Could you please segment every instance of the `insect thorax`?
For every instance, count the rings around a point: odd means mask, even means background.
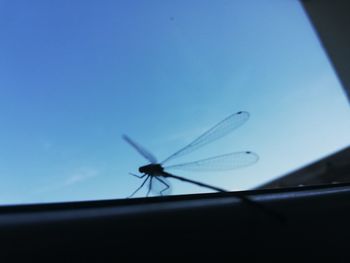
[[[153,174],[162,173],[164,171],[163,167],[159,164],[148,164],[150,165],[146,165],[139,168],[139,172],[141,173],[148,174]]]

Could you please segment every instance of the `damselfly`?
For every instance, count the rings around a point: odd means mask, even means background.
[[[179,169],[197,171],[208,171],[229,170],[251,165],[255,163],[259,158],[257,154],[250,151],[233,152],[191,162],[166,166],[165,164],[169,161],[194,151],[228,134],[246,122],[249,117],[249,113],[244,111],[240,111],[229,116],[205,132],[193,141],[173,154],[171,155],[161,162],[158,162],[155,156],[148,151],[143,147],[125,135],[122,137],[145,158],[151,163],[140,167],[139,168],[140,175],[130,173],[139,178],[144,178],[142,184],[129,196],[131,197],[137,193],[148,181],[148,186],[147,197],[151,192],[157,195],[164,195],[169,194],[171,189],[169,181],[165,178],[172,178],[198,185],[199,186],[222,192],[226,190],[213,186],[189,179],[168,173],[167,171],[173,169]]]

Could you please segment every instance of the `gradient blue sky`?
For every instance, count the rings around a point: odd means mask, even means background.
[[[126,198],[142,181],[127,174],[148,163],[120,138],[124,132],[163,159],[230,114],[242,110],[250,112],[252,118],[240,128],[224,138],[178,160],[184,162],[235,151],[250,150],[259,154],[261,160],[253,166],[233,171],[213,173],[177,172],[180,175],[232,190],[250,189],[313,162],[350,144],[350,130],[349,105],[338,80],[299,2],[290,0],[216,0],[88,1],[0,0],[0,179],[0,204]],[[171,181],[174,194],[200,193],[209,191],[181,182]]]

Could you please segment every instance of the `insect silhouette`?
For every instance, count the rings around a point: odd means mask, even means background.
[[[173,169],[179,169],[197,171],[210,171],[229,170],[251,165],[258,161],[259,158],[257,154],[250,151],[233,152],[191,162],[184,163],[166,166],[166,163],[174,159],[194,151],[228,134],[246,122],[249,118],[249,112],[241,111],[230,115],[202,134],[190,143],[171,155],[161,162],[158,162],[155,156],[140,145],[124,134],[122,138],[151,163],[138,168],[141,175],[130,173],[130,174],[139,178],[144,178],[142,183],[129,197],[129,198],[133,196],[148,182],[148,190],[146,196],[148,196],[151,192],[156,195],[165,195],[169,194],[171,189],[170,184],[167,178],[172,178],[221,192],[226,192],[226,190],[200,182],[189,179],[166,172]]]

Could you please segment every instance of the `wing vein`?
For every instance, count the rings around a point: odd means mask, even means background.
[[[236,113],[232,114],[205,132],[193,141],[170,156],[160,163],[163,164],[175,158],[177,158],[193,151],[226,135],[234,130],[239,127],[247,121],[249,117],[249,112],[241,111]]]
[[[257,162],[259,158],[257,154],[249,151],[242,152],[235,152],[217,156],[196,161],[168,166],[164,167],[166,170],[171,169],[176,169],[192,171],[219,171],[230,170],[247,166],[251,165]]]

